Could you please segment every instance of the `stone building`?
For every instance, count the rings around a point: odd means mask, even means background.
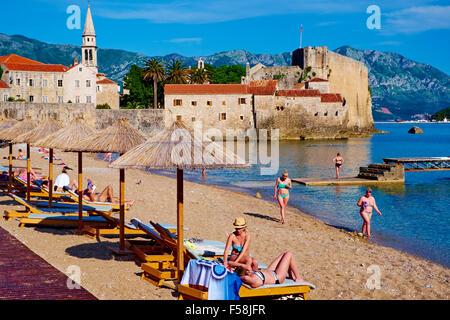
[[[337,93],[330,93],[329,84],[327,80],[317,78],[304,83],[302,87],[287,90],[278,88],[278,80],[257,80],[251,81],[247,84],[229,84],[181,85],[173,84],[165,86],[165,122],[168,126],[173,120],[183,120],[187,122],[201,121],[204,129],[217,128],[225,134],[227,129],[240,129],[244,130],[252,128],[263,129],[279,129],[279,135],[281,139],[335,138],[345,136],[347,130],[344,125],[347,118],[347,108],[341,95]]]
[[[119,109],[119,85],[98,73],[96,36],[90,8],[88,7],[87,15],[82,37],[83,41],[80,63],[76,58],[70,67],[59,64],[47,64],[13,54],[0,57],[0,66],[3,70],[3,74],[0,80],[0,90],[1,98],[4,102],[11,98],[17,100],[21,99],[33,103],[83,103],[96,105],[107,103],[113,109]]]
[[[346,109],[342,124],[339,132],[352,132],[356,134],[367,132],[372,132],[374,129],[371,100],[368,82],[368,69],[363,63],[328,50],[327,47],[306,47],[297,49],[292,54],[292,66],[282,67],[268,67],[261,64],[258,64],[251,68],[248,65],[246,76],[242,78],[242,83],[249,83],[253,80],[268,80],[277,79],[278,83],[279,89],[284,90],[297,89],[306,89],[304,90],[316,89],[323,93],[328,93],[332,92],[340,94],[342,101]],[[311,80],[301,83],[298,82],[302,75]],[[330,128],[335,131],[334,122]],[[330,123],[326,122],[325,127]]]

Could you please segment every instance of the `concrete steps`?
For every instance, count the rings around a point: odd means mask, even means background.
[[[367,179],[380,181],[391,180],[404,180],[404,167],[400,165],[373,163],[375,164],[370,164],[366,167],[360,167],[360,171],[357,177]]]

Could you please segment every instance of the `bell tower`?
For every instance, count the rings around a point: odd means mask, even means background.
[[[82,64],[89,67],[93,67],[98,68],[97,59],[97,51],[98,49],[96,45],[96,36],[90,8],[89,4],[86,17],[84,29],[82,39],[83,37],[82,54]]]

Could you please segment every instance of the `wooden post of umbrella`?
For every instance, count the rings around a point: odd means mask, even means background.
[[[119,248],[120,252],[124,252],[125,250],[124,224],[125,216],[125,195],[124,197],[125,189],[125,169],[121,168],[120,171],[120,231]]]
[[[78,226],[78,233],[81,234],[83,229],[83,225],[82,212],[83,208],[82,201],[83,194],[82,185],[82,152],[78,152],[78,184],[79,198],[78,209],[79,213]]]
[[[49,174],[48,178],[49,196],[49,206],[50,208],[52,207],[52,203],[53,185],[53,150],[51,147],[49,150]]]
[[[31,178],[30,167],[30,144],[27,144],[27,201],[30,202],[31,182]]]
[[[12,191],[12,178],[13,174],[12,169],[12,147],[13,145],[10,141],[9,143],[9,178],[8,189],[8,193],[11,193]]]
[[[177,259],[178,279],[179,283],[182,278],[184,270],[184,250],[183,227],[183,173],[183,169],[177,168]]]

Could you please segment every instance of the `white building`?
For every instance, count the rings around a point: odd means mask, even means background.
[[[0,80],[0,99],[3,101],[23,99],[28,102],[37,103],[84,103],[97,105],[97,102],[106,103],[113,109],[119,109],[119,85],[98,73],[96,35],[90,8],[88,8],[84,29],[82,37],[83,41],[81,52],[82,58],[80,63],[76,58],[70,67],[58,64],[47,64],[13,54],[0,57],[0,66],[3,70],[3,74]]]

